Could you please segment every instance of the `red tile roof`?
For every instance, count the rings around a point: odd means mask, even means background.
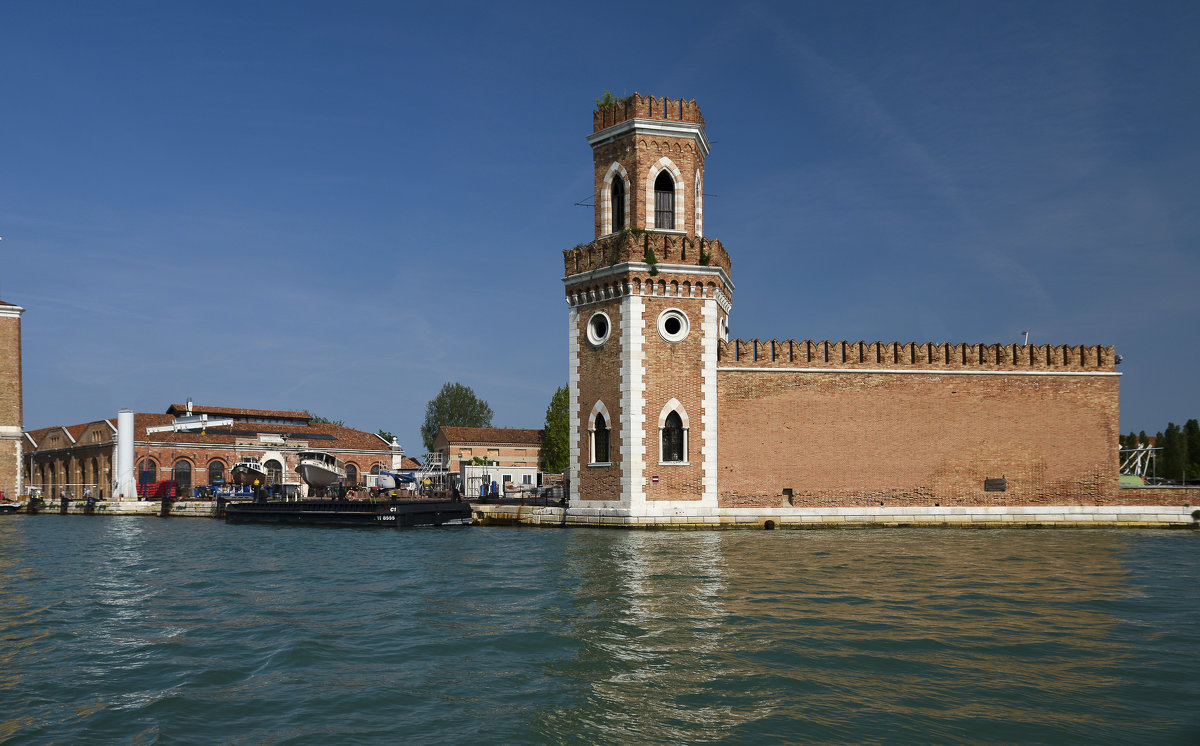
[[[540,445],[543,438],[543,430],[537,429],[497,428],[480,428],[445,426],[440,429],[439,435],[444,436],[450,445],[458,444],[475,443],[531,445]]]
[[[303,411],[271,410],[253,409],[192,404],[193,414],[218,414],[236,416],[265,417],[311,420],[312,416],[308,413]],[[166,410],[166,414],[177,415],[184,415],[187,411],[187,404],[173,404]]]
[[[289,425],[237,422],[230,426],[208,429],[202,433],[197,431],[145,433],[148,427],[170,425],[175,419],[171,414],[135,413],[134,418],[135,439],[139,441],[178,443],[234,444],[238,437],[253,437],[248,433],[285,435],[297,441],[307,440],[310,448],[317,450],[360,450],[390,453],[388,445],[376,434],[327,423],[303,425]],[[54,426],[25,431],[27,435],[38,445],[52,430],[66,430],[77,440],[92,422],[68,426]],[[239,410],[243,412],[273,412],[270,410]],[[285,416],[298,414],[280,412],[275,414]],[[315,434],[328,437],[314,439]],[[193,405],[193,413],[199,410]],[[73,445],[68,442],[63,447]]]

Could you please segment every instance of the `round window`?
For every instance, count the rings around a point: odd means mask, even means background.
[[[661,337],[670,343],[679,342],[687,337],[689,330],[689,324],[687,316],[681,310],[672,308],[661,313],[658,319],[658,330]]]
[[[591,316],[588,322],[586,334],[590,343],[597,346],[601,345],[608,339],[611,329],[611,325],[608,316],[603,312],[597,312]]]

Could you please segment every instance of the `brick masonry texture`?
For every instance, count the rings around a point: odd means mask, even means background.
[[[22,390],[21,318],[10,304],[4,304],[0,309],[7,312],[0,316],[0,488],[8,498],[16,498],[19,493],[23,444],[22,439],[23,408]]]
[[[1117,486],[1117,377],[912,375],[844,372],[828,373],[752,372],[721,370],[718,375],[719,423],[721,451],[720,506],[781,506],[784,488],[792,488],[796,506],[975,505],[1114,504],[1119,501]],[[1007,492],[984,492],[984,478],[1007,478]]]
[[[702,447],[705,442],[702,426],[701,354],[703,341],[701,331],[701,301],[693,298],[651,297],[646,299],[646,311],[644,325],[646,329],[646,403],[645,412],[648,473],[645,493],[648,500],[699,500],[702,496]],[[672,398],[677,399],[687,414],[689,427],[688,465],[662,464],[658,426],[663,409]],[[657,321],[661,313],[670,308],[678,308],[689,316],[690,332],[685,340],[675,343],[667,342],[657,333]],[[657,485],[651,480],[653,476],[660,477]]]
[[[621,438],[620,424],[625,414],[622,410],[621,383],[621,368],[623,357],[622,343],[620,331],[623,323],[623,306],[615,299],[600,303],[587,305],[579,308],[578,325],[580,380],[578,401],[573,403],[579,413],[579,429],[574,435],[580,455],[578,481],[579,493],[584,499],[617,500],[621,494],[621,482],[622,470],[627,468],[622,452],[626,445]],[[610,416],[610,466],[590,466],[591,456],[589,421],[596,402],[603,402]],[[593,345],[587,340],[586,329],[589,321],[596,312],[606,312],[610,323],[609,338],[599,347]]]

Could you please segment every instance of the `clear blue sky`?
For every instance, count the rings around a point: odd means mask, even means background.
[[[422,452],[418,430],[425,404],[447,380],[465,382],[493,406],[497,426],[539,427],[552,391],[568,376],[561,250],[592,238],[591,190],[590,111],[603,90],[696,98],[709,126],[705,233],[722,240],[734,261],[733,336],[754,338],[1011,343],[1028,329],[1031,343],[1114,344],[1122,356],[1122,430],[1157,430],[1200,414],[1200,85],[1200,3],[910,2],[587,4],[327,2],[41,2],[8,1],[0,13],[0,297],[24,306],[25,425],[30,428],[114,416],[119,407],[155,412],[181,400],[245,407],[307,409],[362,429],[395,431],[410,454]]]

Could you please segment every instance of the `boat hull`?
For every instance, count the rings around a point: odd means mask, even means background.
[[[447,501],[414,501],[364,502],[329,500],[303,500],[295,501],[237,502],[225,506],[225,520],[229,523],[267,523],[324,526],[348,526],[394,528],[423,526],[466,525],[471,524],[471,509],[467,503]]]
[[[231,479],[233,484],[241,486],[252,486],[256,480],[261,484],[266,484],[267,480],[267,475],[265,471],[256,470],[241,464],[237,464],[231,470]]]
[[[311,463],[302,463],[295,468],[302,480],[312,488],[317,489],[328,487],[338,482],[344,475],[328,469],[320,465]]]

